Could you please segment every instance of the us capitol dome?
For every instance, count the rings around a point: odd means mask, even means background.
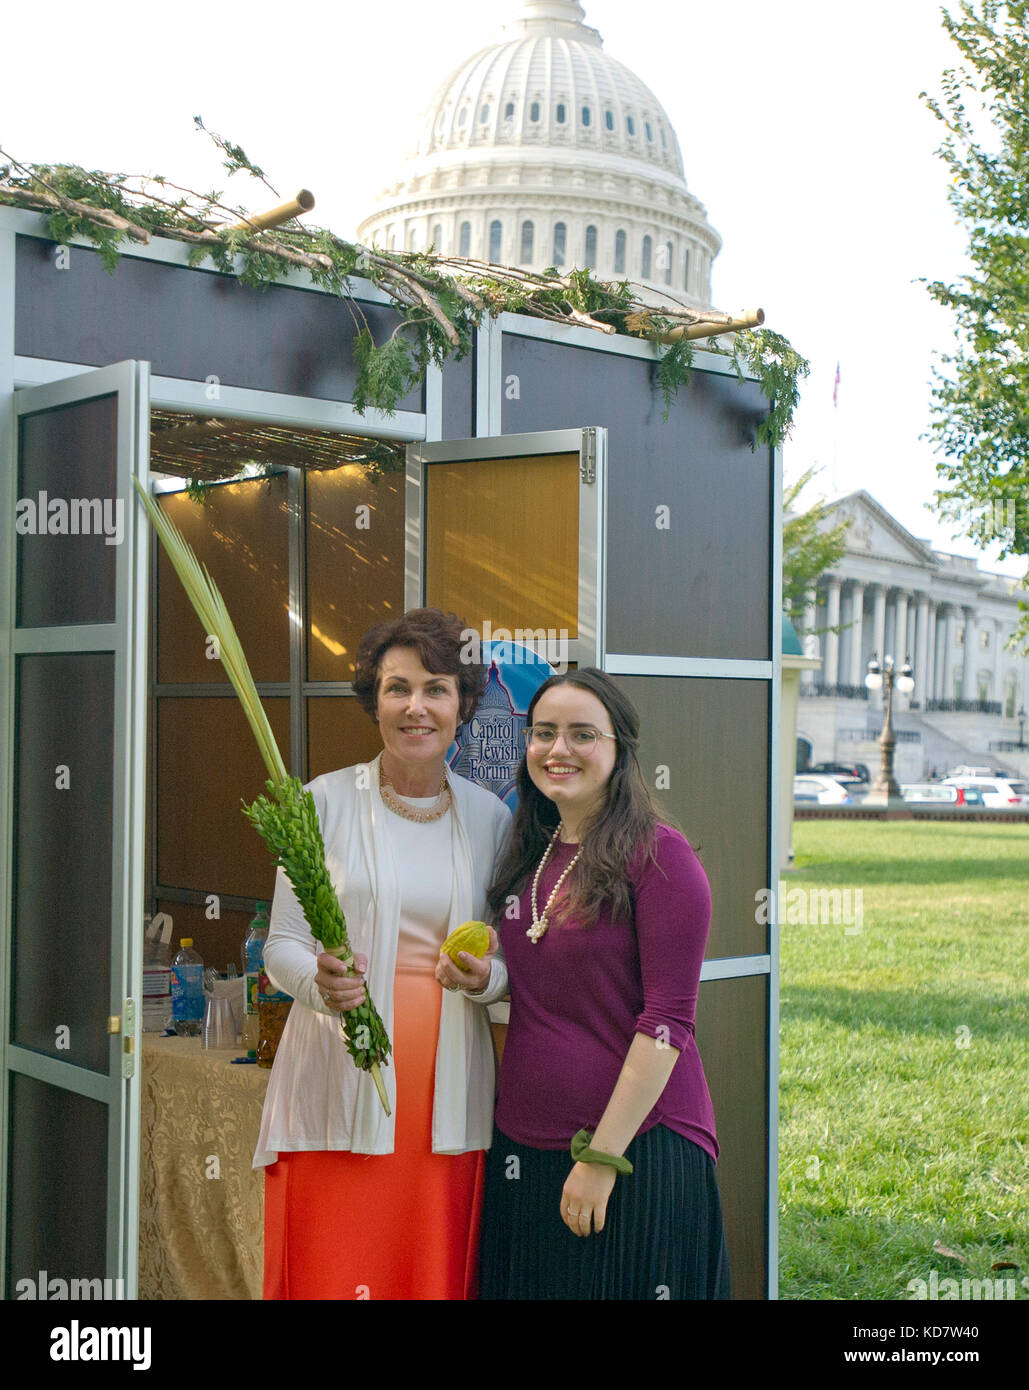
[[[628,278],[652,291],[644,297],[658,302],[669,295],[692,308],[711,309],[711,265],[722,244],[703,207],[687,188],[679,143],[666,113],[652,91],[627,67],[604,51],[600,33],[584,24],[585,12],[578,0],[521,0],[515,18],[505,26],[500,40],[467,59],[442,83],[422,117],[418,142],[395,183],[382,193],[376,211],[359,223],[358,240],[389,250],[426,250],[528,269],[588,267],[601,279]]]

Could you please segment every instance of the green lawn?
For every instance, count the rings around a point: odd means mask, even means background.
[[[1017,1298],[1029,1296],[1029,826],[993,823],[798,821],[793,832],[797,869],[782,878],[781,906],[794,909],[795,925],[784,922],[781,934],[780,1144],[780,1297],[790,1299],[910,1299],[909,1279],[1014,1279]],[[804,922],[804,902],[797,889],[861,889],[861,918],[838,921]],[[933,1251],[936,1241],[962,1257],[964,1262]],[[1019,1266],[991,1271],[1000,1260]]]

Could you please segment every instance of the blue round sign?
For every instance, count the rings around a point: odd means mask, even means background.
[[[515,776],[525,750],[524,733],[529,705],[536,691],[555,671],[554,667],[528,646],[508,641],[481,643],[482,661],[489,671],[487,683],[481,700],[470,720],[458,728],[456,740],[448,749],[447,762],[454,772],[493,792],[513,811],[517,804]]]

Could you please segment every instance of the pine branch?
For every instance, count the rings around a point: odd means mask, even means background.
[[[80,202],[46,189],[28,189],[6,183],[0,183],[0,196],[21,205],[43,211],[61,211],[76,219],[87,219],[98,222],[122,233],[143,244],[149,244],[150,232],[109,209]],[[42,183],[33,173],[32,178]]]

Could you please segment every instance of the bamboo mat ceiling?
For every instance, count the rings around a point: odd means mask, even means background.
[[[150,466],[152,471],[209,482],[234,477],[247,466],[334,469],[349,464],[371,464],[385,469],[403,467],[404,444],[354,435],[257,424],[242,421],[155,410],[151,411]]]

